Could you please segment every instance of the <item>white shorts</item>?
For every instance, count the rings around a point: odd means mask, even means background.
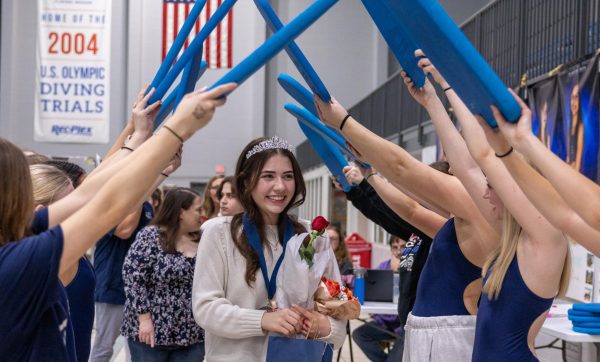
[[[446,362],[450,361],[455,362],[471,361],[475,334],[476,316],[450,316],[428,317],[419,317],[409,314],[405,330],[405,336],[403,362]]]

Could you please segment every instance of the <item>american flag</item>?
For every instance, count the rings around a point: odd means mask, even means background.
[[[233,31],[232,27],[233,23],[233,10],[230,10],[204,43],[203,52],[203,59],[207,61],[209,68],[232,68],[232,49],[233,41],[232,37]],[[193,6],[196,0],[163,0],[163,22],[162,59],[164,60],[169,49]],[[205,5],[186,41],[182,50],[186,48],[202,28],[207,21],[221,4],[224,0],[207,0]]]

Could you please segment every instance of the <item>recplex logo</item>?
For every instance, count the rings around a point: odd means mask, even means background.
[[[83,136],[92,137],[92,127],[87,127],[75,125],[52,125],[51,132],[57,136],[62,134],[79,136]]]

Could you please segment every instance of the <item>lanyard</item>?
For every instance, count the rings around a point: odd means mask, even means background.
[[[255,222],[249,219],[247,213],[244,213],[242,218],[244,230],[248,239],[250,245],[259,257],[260,266],[265,284],[268,294],[268,298],[270,301],[274,297],[276,289],[276,279],[279,267],[284,259],[287,241],[294,235],[294,226],[286,216],[284,236],[282,243],[283,250],[282,253],[277,261],[270,278],[269,278],[262,244]]]

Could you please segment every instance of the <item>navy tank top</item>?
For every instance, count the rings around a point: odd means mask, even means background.
[[[527,339],[530,327],[539,316],[551,307],[554,298],[542,298],[533,293],[527,286],[521,276],[516,254],[506,273],[498,299],[490,301],[486,293],[482,294],[477,318],[473,356],[472,361],[478,362],[515,361],[523,362],[538,361],[529,348]]]
[[[88,361],[90,353],[91,343],[91,337],[94,319],[94,293],[96,281],[93,267],[85,256],[80,258],[76,275],[66,288],[69,303],[72,326],[72,330],[74,334],[73,338],[75,345],[75,350],[78,362]]]
[[[454,218],[450,218],[438,232],[434,238],[430,253],[425,264],[418,283],[416,299],[412,314],[421,317],[460,315],[470,315],[464,304],[463,293],[468,285],[481,277],[481,268],[471,263],[463,254],[459,246],[456,233]]]

